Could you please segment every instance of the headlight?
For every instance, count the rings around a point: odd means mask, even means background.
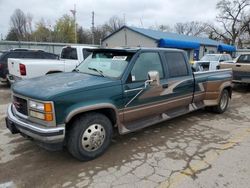
[[[37,102],[33,101],[29,101],[29,107],[37,110],[44,111],[44,104],[42,103]]]
[[[46,103],[38,102],[30,100],[29,102],[29,106],[30,110],[29,110],[31,118],[32,117],[34,117],[42,120],[49,121],[53,121],[53,110],[52,103],[50,102],[44,102]]]
[[[29,106],[30,108],[45,112],[52,112],[52,103],[42,103],[30,100],[29,102]]]

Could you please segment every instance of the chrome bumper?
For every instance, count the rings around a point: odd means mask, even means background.
[[[65,126],[63,125],[59,127],[48,128],[41,125],[36,124],[20,118],[16,116],[13,112],[12,108],[12,104],[8,106],[6,121],[6,125],[9,130],[14,134],[17,133],[21,133],[38,141],[46,143],[59,143],[63,142],[65,135]]]

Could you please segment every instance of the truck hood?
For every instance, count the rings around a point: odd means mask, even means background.
[[[120,80],[114,80],[109,78],[91,75],[80,73],[74,72],[69,73],[57,73],[31,79],[24,80],[17,82],[12,85],[12,89],[14,93],[24,96],[40,100],[52,100],[54,97],[78,92],[87,90],[96,89],[103,87],[110,87],[118,84],[122,84]]]

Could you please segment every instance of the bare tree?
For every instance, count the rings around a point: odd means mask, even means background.
[[[216,7],[219,11],[219,13],[217,17],[217,22],[220,24],[221,28],[216,27],[213,25],[209,26],[212,31],[221,39],[225,42],[234,45],[239,41],[242,34],[243,33],[244,33],[246,29],[247,23],[244,23],[244,19],[247,15],[246,11],[250,12],[249,11],[250,0],[222,0],[217,3]]]
[[[11,17],[10,22],[11,26],[11,30],[14,31],[19,41],[20,40],[30,40],[30,38],[32,31],[32,16],[29,14],[25,15],[25,13],[20,9],[16,9]]]
[[[206,35],[208,26],[205,23],[196,21],[191,21],[193,22],[177,23],[176,23],[175,27],[174,25],[174,30],[176,33],[190,36],[204,36]]]
[[[121,27],[125,25],[124,19],[121,18],[117,16],[112,16],[103,26],[103,27],[107,32],[112,33],[116,31],[121,28]]]

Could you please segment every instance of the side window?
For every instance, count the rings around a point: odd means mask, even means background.
[[[82,49],[84,59],[85,59],[92,53],[86,50],[86,49]]]
[[[187,76],[188,74],[188,70],[187,65],[185,61],[185,59],[182,53],[178,52],[167,52],[166,51],[165,56],[167,60],[167,63],[169,72],[169,76],[170,78],[183,76]]]
[[[221,63],[222,62],[226,60],[225,58],[225,55],[222,55],[220,59]]]
[[[158,53],[156,52],[144,52],[146,53],[141,53],[137,59],[131,72],[131,76],[130,80],[133,82],[142,81],[144,81],[148,79],[148,72],[151,71],[158,71],[161,79],[162,77],[163,79],[163,70],[160,58]]]
[[[246,54],[248,55],[242,55],[239,57],[237,62],[240,63],[250,63],[250,55]]]
[[[59,59],[59,56],[55,55],[57,54],[47,53],[41,53],[43,59]]]
[[[77,56],[77,52],[76,48],[66,47],[68,48],[63,48],[61,55],[61,58],[64,59],[68,59],[77,60],[78,59]]]
[[[21,52],[22,56],[21,54],[22,58],[26,58],[31,59],[29,58],[36,59],[38,58],[38,53],[34,52]]]

